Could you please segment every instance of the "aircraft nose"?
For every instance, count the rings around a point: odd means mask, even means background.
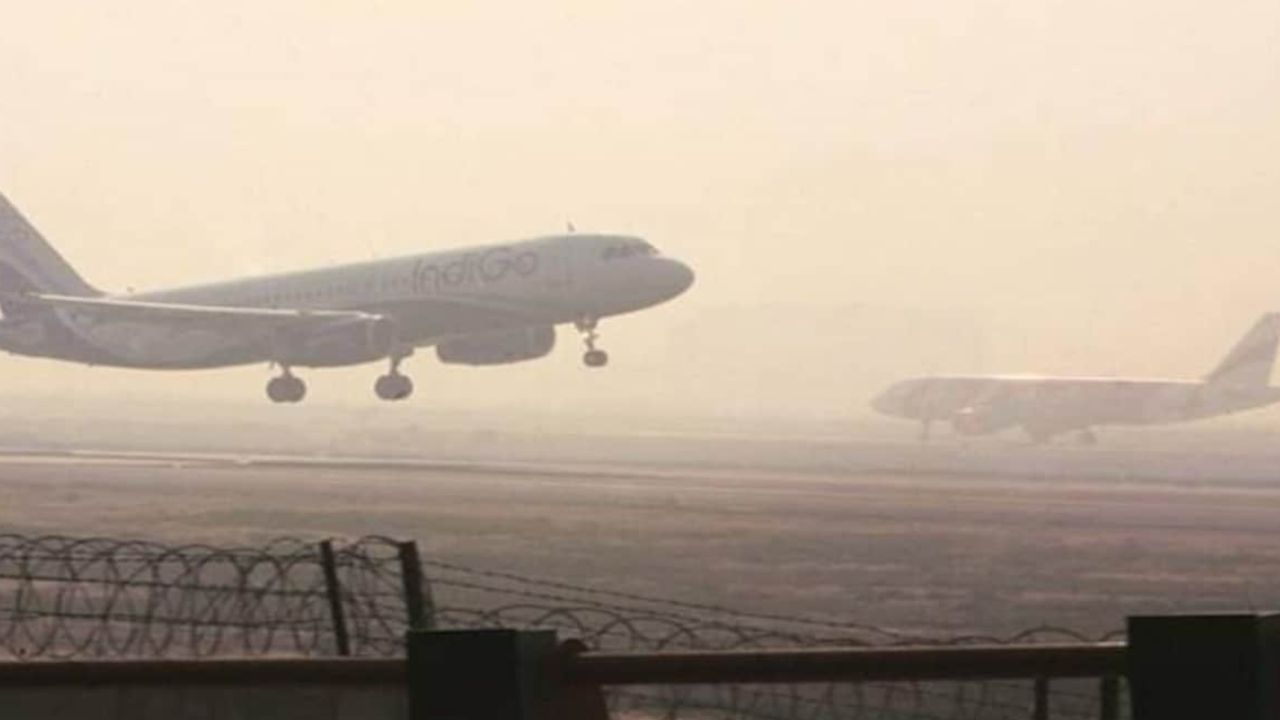
[[[694,273],[689,266],[675,259],[661,257],[652,259],[654,266],[654,271],[649,274],[649,279],[646,283],[661,300],[671,299],[683,293],[691,287],[695,278]]]
[[[872,399],[871,404],[872,408],[880,413],[888,415],[894,415],[902,413],[902,389],[900,385],[893,385],[883,391]]]
[[[681,294],[691,287],[695,279],[695,275],[692,269],[684,263],[673,259],[668,259],[669,265],[668,275],[670,276],[669,280],[672,286],[673,296]]]
[[[889,408],[891,404],[889,398],[890,392],[886,390],[879,393],[872,399],[870,404],[875,411],[884,414],[889,414]]]

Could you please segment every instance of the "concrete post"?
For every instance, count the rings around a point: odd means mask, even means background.
[[[1150,616],[1131,617],[1128,622],[1128,675],[1134,720],[1166,720],[1170,718],[1231,718],[1237,720],[1272,720],[1280,716],[1280,701],[1277,697],[1277,652],[1280,648],[1280,615],[1229,615]]]
[[[409,720],[551,720],[543,717],[542,709],[548,706],[555,692],[554,661],[557,650],[555,633],[551,631],[522,631],[503,629],[479,630],[411,631],[408,635]]]

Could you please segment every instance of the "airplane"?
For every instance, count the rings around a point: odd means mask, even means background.
[[[695,275],[685,263],[664,256],[642,238],[621,235],[572,233],[143,293],[106,295],[86,282],[4,196],[0,194],[0,349],[16,354],[113,367],[184,370],[267,363],[280,371],[266,386],[270,401],[295,404],[305,397],[307,386],[292,370],[388,361],[390,367],[373,385],[377,397],[390,401],[409,398],[414,386],[399,366],[419,348],[432,347],[442,363],[482,366],[533,360],[549,354],[556,341],[556,325],[573,324],[585,342],[584,364],[595,369],[607,365],[609,355],[597,346],[599,320],[661,304],[687,291]]]
[[[1264,314],[1213,371],[1200,380],[1176,380],[1035,376],[942,376],[911,379],[896,383],[872,400],[872,407],[882,414],[921,421],[921,439],[927,441],[932,421],[949,422],[956,433],[965,436],[988,435],[1019,425],[1035,443],[1049,442],[1056,434],[1075,432],[1081,445],[1097,442],[1093,427],[1111,425],[1152,425],[1190,421],[1263,407],[1280,401],[1280,388],[1269,385],[1280,336],[1280,313]]]

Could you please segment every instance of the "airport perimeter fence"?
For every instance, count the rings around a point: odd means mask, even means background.
[[[483,570],[421,557],[415,543],[373,536],[347,542],[278,539],[260,547],[168,546],[150,542],[84,538],[0,535],[0,660],[129,659],[294,656],[397,657],[403,655],[405,632],[411,628],[490,628],[549,629],[603,651],[746,650],[762,648],[936,646],[1089,642],[1114,638],[1087,637],[1065,629],[1041,627],[1009,637],[920,637],[866,625],[743,612],[723,607],[592,588],[511,573]],[[892,682],[722,686],[716,685],[642,687],[609,691],[609,706],[617,713],[662,717],[794,719],[861,718],[1096,718],[1107,694],[1117,694],[1117,680],[1043,680],[1032,681]],[[1121,714],[1127,705],[1116,696],[1108,700]]]

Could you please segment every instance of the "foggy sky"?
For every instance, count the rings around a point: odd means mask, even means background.
[[[127,3],[4,3],[0,23],[0,187],[88,279],[106,290],[144,289],[538,235],[565,227],[640,234],[697,269],[698,284],[671,304],[601,325],[615,364],[603,373],[585,372],[571,331],[548,360],[500,369],[443,368],[425,351],[405,364],[420,386],[408,409],[520,406],[567,413],[634,407],[685,414],[861,415],[879,384],[922,372],[1047,372],[1198,377],[1210,368],[1259,313],[1280,308],[1280,5],[1271,0],[1212,5],[1187,0],[861,3],[634,3],[196,2],[143,0]],[[235,399],[300,416],[305,408],[270,408],[261,396],[266,367],[190,373],[138,372],[2,357],[0,392]],[[312,401],[373,405],[373,367],[307,372]],[[1254,416],[1280,423],[1274,410]]]

